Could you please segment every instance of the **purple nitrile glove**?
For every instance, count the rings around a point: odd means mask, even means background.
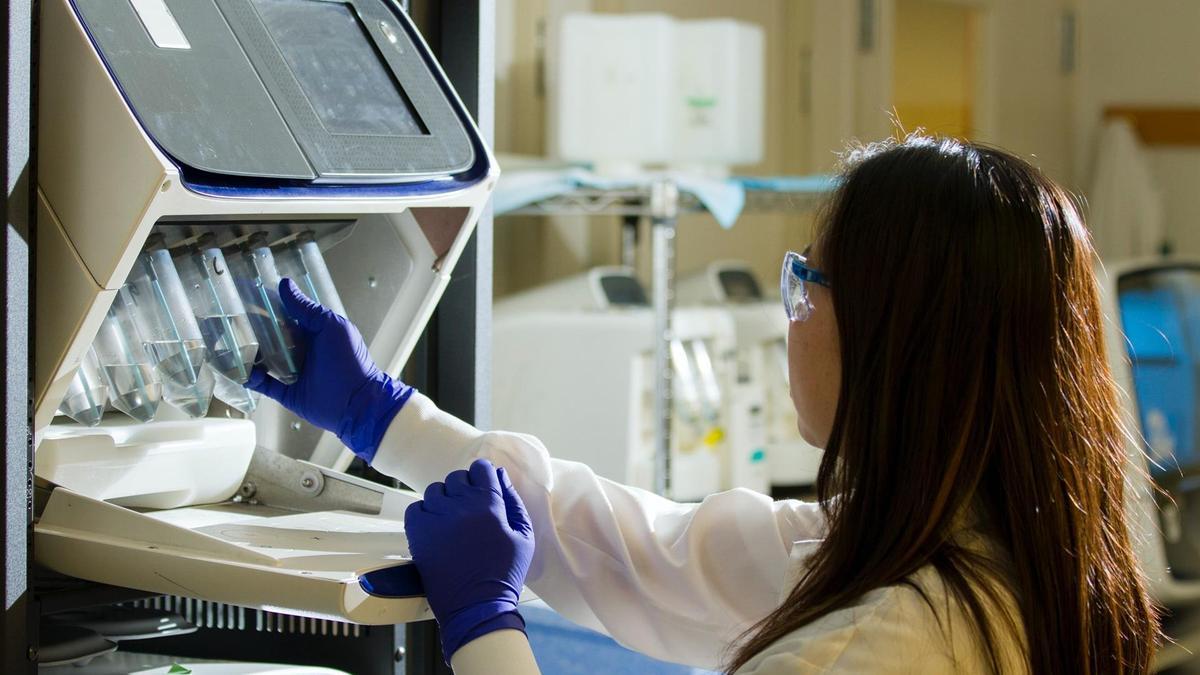
[[[497,469],[486,459],[478,459],[466,470],[454,471],[447,476],[445,483],[433,483],[426,489],[423,501],[413,502],[405,512],[405,526],[410,551],[424,585],[426,596],[441,629],[443,652],[447,664],[459,647],[487,633],[508,628],[524,631],[525,624],[516,607],[535,548],[533,529],[525,508],[503,468]]]
[[[304,295],[290,278],[280,283],[279,293],[284,311],[298,326],[297,339],[303,342],[304,361],[296,382],[286,385],[273,378],[260,366],[255,367],[245,386],[269,397],[317,427],[334,432],[341,441],[357,455],[368,462],[372,461],[381,440],[392,420],[415,390],[382,372],[372,360],[357,328],[345,318],[314,302]]]

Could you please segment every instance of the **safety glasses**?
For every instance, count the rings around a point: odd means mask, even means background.
[[[830,284],[824,274],[809,265],[805,255],[789,251],[785,256],[781,273],[781,293],[787,317],[791,321],[805,321],[811,314],[813,309],[807,284],[811,282],[829,288]]]

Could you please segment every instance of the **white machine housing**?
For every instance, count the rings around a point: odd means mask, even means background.
[[[553,56],[557,65],[552,78],[550,140],[551,151],[569,161],[595,162],[599,171],[618,174],[646,164],[666,164],[722,174],[732,165],[759,163],[763,154],[764,40],[762,27],[729,19],[678,20],[663,14],[609,15],[578,13],[564,16]]]
[[[654,374],[654,316],[630,268],[603,267],[498,301],[494,313],[493,421],[496,427],[529,433],[543,441],[553,457],[587,463],[602,477],[653,490],[655,473]],[[728,411],[718,399],[727,398],[732,365],[734,327],[728,314],[716,309],[690,309],[673,311],[674,405],[671,445],[670,496],[682,500],[699,499],[730,486],[727,445]],[[695,362],[698,344],[711,358],[711,374]]]
[[[719,307],[731,314],[737,331],[737,373],[747,373],[756,384],[755,388],[734,389],[762,397],[761,425],[766,457],[766,481],[769,486],[806,492],[814,487],[822,455],[821,451],[803,440],[797,428],[795,408],[790,396],[787,348],[787,321],[780,303],[767,300],[751,266],[743,261],[727,260],[713,262],[697,273],[681,278],[676,286],[676,297],[681,306]],[[730,432],[731,444],[739,437],[748,438],[742,445],[748,447],[756,441],[752,432]]]
[[[404,191],[374,185],[305,192],[286,180],[280,189],[212,191],[190,184],[184,168],[150,133],[94,42],[73,0],[41,2],[36,348],[34,392],[38,496],[35,547],[37,562],[55,571],[98,582],[339,621],[391,624],[430,617],[405,550],[402,513],[417,496],[344,475],[352,456],[336,440],[265,400],[251,418],[169,419],[139,425],[112,413],[95,429],[55,420],[55,408],[150,233],[192,227],[238,232],[259,228],[278,234],[296,226],[315,227],[351,319],[361,328],[373,357],[393,376],[399,373],[439,299],[497,179],[498,169],[486,145],[477,143],[474,178]],[[480,136],[431,57],[429,71],[442,86],[421,94],[443,96],[473,140]],[[413,40],[417,59],[429,49],[399,13],[371,29]],[[194,32],[189,37],[195,46],[209,37]],[[174,6],[176,12],[194,12],[199,5]],[[105,12],[120,6],[88,4]]]

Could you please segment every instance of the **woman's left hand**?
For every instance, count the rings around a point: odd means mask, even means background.
[[[495,630],[510,629],[524,630],[524,622],[517,610],[517,603],[534,551],[533,529],[524,506],[503,469],[497,469],[488,460],[478,459],[468,469],[451,472],[444,482],[429,485],[422,500],[409,505],[405,515],[405,525],[411,554],[423,581],[427,598],[441,629],[444,655],[447,663],[458,648],[470,641]]]

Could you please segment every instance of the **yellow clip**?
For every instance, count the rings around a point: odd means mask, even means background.
[[[704,446],[711,447],[718,445],[724,439],[725,435],[723,428],[719,427],[714,427],[704,436],[703,440]]]

